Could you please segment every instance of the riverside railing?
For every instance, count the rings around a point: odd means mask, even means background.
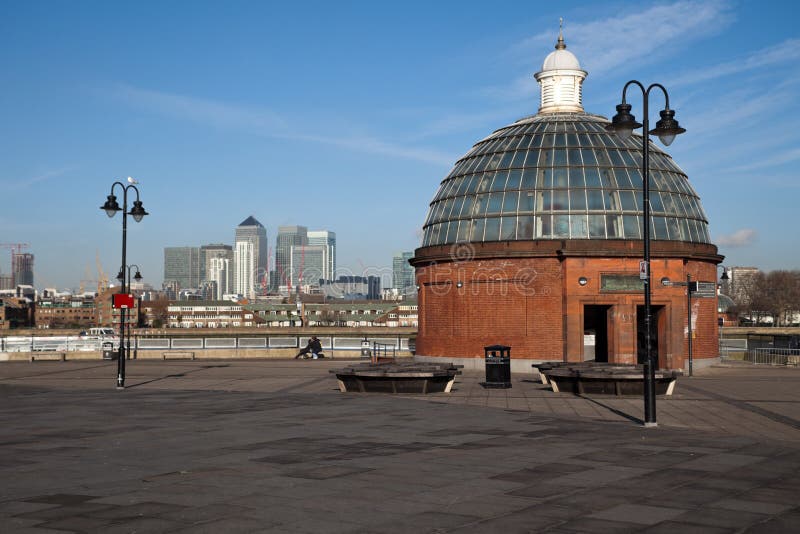
[[[288,335],[284,334],[259,336],[251,334],[244,334],[240,336],[210,337],[178,336],[133,336],[130,340],[130,349],[139,351],[178,350],[295,349],[306,346],[310,335]],[[61,337],[51,336],[0,336],[0,352],[51,352],[102,351],[102,343],[112,341],[117,348],[119,339],[87,339],[76,336]],[[318,336],[324,350],[331,355],[337,351],[359,351],[364,340],[387,347],[394,351],[413,351],[413,343],[409,336],[369,336],[365,337],[343,336]]]
[[[757,364],[785,366],[796,366],[800,365],[800,349],[778,348],[749,348],[745,357],[745,361]]]

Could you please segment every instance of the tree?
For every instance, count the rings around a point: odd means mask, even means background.
[[[800,271],[775,270],[768,273],[758,273],[754,276],[752,286],[745,294],[746,302],[740,303],[747,309],[749,314],[757,324],[768,315],[772,317],[774,326],[784,326],[792,323],[795,315],[800,309]]]
[[[165,299],[147,302],[147,319],[153,328],[161,328],[163,325],[168,324],[168,309],[169,301]]]

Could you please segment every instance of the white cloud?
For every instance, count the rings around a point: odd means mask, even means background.
[[[744,247],[750,245],[756,241],[757,237],[757,232],[753,229],[745,228],[737,231],[732,234],[721,236],[715,240],[717,245],[720,246],[733,248]]]
[[[682,50],[693,42],[705,39],[729,25],[733,19],[729,2],[722,0],[701,1],[697,0],[681,0],[675,2],[656,5],[595,21],[574,23],[567,21],[564,29],[565,41],[569,50],[576,54],[583,68],[596,78],[626,66],[630,67],[653,63]],[[530,76],[515,80],[503,86],[486,88],[482,93],[498,98],[512,100],[537,94],[536,84]],[[547,31],[531,36],[511,46],[509,54],[528,59],[540,57],[544,43],[555,44],[556,34],[550,27]]]
[[[18,180],[5,180],[1,182],[5,188],[16,190],[26,189],[38,183],[62,176],[73,169],[72,167],[62,167],[64,168],[55,169],[44,172],[31,177],[16,179]]]
[[[301,130],[290,128],[288,124],[297,124],[270,110],[259,108],[233,105],[213,100],[138,88],[126,85],[120,85],[111,93],[114,97],[125,101],[129,104],[151,110],[157,113],[220,128],[228,128],[247,131],[257,135],[276,138],[308,141],[345,148],[352,151],[383,155],[448,166],[456,159],[452,154],[446,154],[432,150],[393,143],[367,136],[329,136],[307,133]]]
[[[113,96],[136,106],[152,110],[159,113],[210,125],[217,127],[226,127],[238,129],[250,129],[266,133],[280,131],[286,127],[286,122],[277,114],[269,110],[243,107],[201,98],[150,90],[124,85],[119,85],[115,88]]]
[[[766,157],[750,164],[737,166],[734,170],[738,172],[743,172],[747,171],[765,169],[771,167],[782,165],[800,160],[800,148],[792,148],[785,150],[778,150]]]
[[[753,52],[742,58],[738,58],[712,67],[691,71],[674,78],[670,82],[671,86],[694,84],[705,82],[725,76],[729,76],[753,70],[777,65],[784,66],[795,64],[800,60],[800,39],[789,39],[781,43]]]

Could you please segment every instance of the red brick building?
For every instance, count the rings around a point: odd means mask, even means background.
[[[639,271],[643,256],[642,139],[638,134],[624,140],[606,131],[607,118],[584,112],[581,102],[581,86],[586,73],[560,37],[557,45],[535,77],[542,87],[540,112],[499,129],[473,146],[442,182],[430,206],[422,244],[411,261],[416,269],[420,325],[415,348],[420,359],[444,357],[468,365],[481,363],[485,345],[502,344],[512,346],[512,365],[518,370],[530,370],[531,360],[638,362],[644,354],[644,296]],[[687,177],[665,152],[650,144],[651,282],[654,351],[660,368],[684,368],[687,354],[687,287],[663,285],[661,280],[716,282],[717,268],[722,259],[709,237],[708,222],[699,199]],[[692,298],[693,355],[696,365],[718,358],[716,291],[704,298]]]

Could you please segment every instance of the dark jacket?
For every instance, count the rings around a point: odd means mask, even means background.
[[[313,339],[308,341],[307,347],[310,351],[314,353],[318,353],[322,352],[322,348],[321,343],[318,339]]]

